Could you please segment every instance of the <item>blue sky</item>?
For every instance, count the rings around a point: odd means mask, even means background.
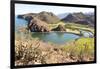
[[[15,15],[29,13],[38,13],[42,11],[52,12],[57,15],[60,14],[65,13],[69,12],[67,13],[80,12],[86,13],[90,12],[94,12],[94,9],[93,8],[89,8],[75,7],[69,7],[65,6],[67,7],[59,6],[53,6],[43,5],[39,5],[25,4],[15,4]]]

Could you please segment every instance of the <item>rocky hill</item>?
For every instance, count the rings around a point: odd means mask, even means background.
[[[48,24],[46,22],[39,20],[39,19],[34,17],[29,24],[28,27],[29,28],[31,32],[49,32],[51,30],[48,28]]]
[[[20,15],[18,15],[18,18],[22,18],[28,21],[29,21],[35,17],[47,23],[56,23],[60,21],[60,20],[56,15],[51,12],[47,12],[43,11],[39,13],[31,13]]]
[[[81,12],[79,13],[74,13],[67,15],[65,18],[61,19],[65,22],[71,22],[74,23],[72,22],[81,24],[85,25],[94,26],[94,15],[86,15]]]
[[[18,18],[21,18],[26,20],[27,22],[28,20],[28,29],[32,32],[49,32],[50,30],[48,26],[48,24],[51,24],[58,23],[60,20],[56,15],[50,12],[47,12],[43,11],[39,13],[29,13],[21,15],[18,15]]]
[[[21,15],[18,15],[18,18],[21,18],[26,20],[27,22],[28,20],[28,29],[33,32],[42,32],[57,31],[66,31],[64,27],[65,26],[58,25],[57,27],[53,28],[50,29],[49,23],[50,24],[53,26],[55,26],[52,24],[59,24],[59,22],[64,21],[63,23],[68,23],[66,22],[70,23],[74,23],[78,24],[87,25],[91,27],[94,27],[95,20],[94,19],[94,14],[85,14],[81,12],[77,13],[72,13],[66,14],[66,17],[62,19],[61,19],[57,16],[51,12],[41,11],[43,12],[37,13],[29,13]]]

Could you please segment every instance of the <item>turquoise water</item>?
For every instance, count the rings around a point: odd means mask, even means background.
[[[32,35],[33,38],[39,38],[39,39],[44,41],[45,42],[50,42],[58,44],[62,44],[72,40],[74,40],[80,37],[80,36],[74,34],[63,32],[54,32],[48,33],[50,32],[46,33],[40,32],[41,33],[34,32]]]
[[[39,39],[44,41],[45,42],[51,42],[59,44],[62,44],[72,40],[74,40],[80,37],[80,36],[74,34],[63,32],[50,32],[46,33],[40,32],[33,32],[32,35],[33,38],[39,38]],[[15,27],[17,31],[19,27],[23,27],[27,26],[28,23],[26,23],[28,22],[22,19],[20,19],[16,17],[15,20]]]

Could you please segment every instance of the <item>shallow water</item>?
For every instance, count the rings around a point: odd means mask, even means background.
[[[38,39],[42,40],[46,42],[50,42],[58,44],[63,44],[68,42],[69,41],[76,40],[74,39],[80,38],[80,36],[75,34],[64,32],[50,32],[46,33],[40,32],[33,32],[32,35],[33,38],[40,38]],[[17,15],[15,18],[15,30],[17,31],[19,27],[26,27],[28,23],[26,20],[17,18]],[[89,33],[85,31],[86,32],[82,31],[84,37],[87,37],[91,34]],[[30,35],[30,34],[29,33],[29,35]]]
[[[35,38],[40,38],[38,39],[42,40],[46,42],[50,42],[58,44],[63,44],[69,41],[74,40],[80,37],[80,36],[74,34],[63,32],[54,32],[48,33],[44,33],[40,32],[42,33],[38,32],[40,33],[35,32],[33,34],[32,32],[32,37]]]

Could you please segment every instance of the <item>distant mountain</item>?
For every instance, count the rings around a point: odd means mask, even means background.
[[[91,21],[93,23],[95,23],[95,14],[93,13],[88,13],[90,14],[85,14],[87,15],[87,19]]]
[[[94,26],[94,15],[88,15],[81,12],[77,13],[68,14],[65,18],[61,19],[65,22],[69,22],[74,23],[72,22],[85,25]]]
[[[83,13],[86,15],[91,16],[92,15],[93,17],[94,13],[95,12],[91,12],[87,13]]]
[[[34,17],[46,22],[47,23],[56,23],[61,20],[59,19],[61,18],[59,18],[54,14],[51,12],[47,12],[43,11],[39,13],[29,13],[22,15],[18,15],[18,18],[23,18],[28,21],[29,21],[34,18]]]
[[[65,18],[69,13],[63,13],[61,14],[56,15],[61,19]]]

